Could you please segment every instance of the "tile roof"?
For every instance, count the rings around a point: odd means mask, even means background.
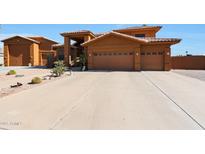
[[[182,39],[174,38],[160,38],[148,37],[143,38],[149,42],[149,43],[154,42],[180,42],[181,40]]]
[[[95,36],[91,31],[87,30],[80,30],[78,31],[74,31],[59,33],[63,36],[64,36],[72,34],[90,34],[94,36]]]
[[[163,27],[161,26],[134,26],[125,28],[117,29],[113,30],[116,31],[127,30],[136,29],[138,30],[143,29],[153,29],[154,28],[159,30]]]
[[[55,41],[46,37],[42,36],[27,36],[27,37],[35,40],[36,39],[41,38],[55,43],[57,44],[59,43]]]
[[[120,33],[113,31],[105,33],[102,35],[100,35],[100,36],[90,40],[86,42],[82,43],[82,45],[86,45],[92,42],[95,42],[96,40],[100,40],[99,39],[109,35],[114,35],[119,36],[130,39],[144,43],[149,42],[147,40],[140,38],[139,38],[132,36]]]
[[[0,40],[3,42],[17,37],[25,39],[32,42],[37,43],[39,44],[40,42],[30,38],[24,36],[16,35],[17,36],[10,37],[3,40]]]
[[[95,33],[94,35],[97,37],[101,36],[102,35],[106,33]]]
[[[149,37],[141,38],[125,34],[113,31],[110,31],[112,32],[105,33],[97,37],[86,42],[82,43],[82,45],[86,45],[92,42],[96,42],[95,41],[108,35],[114,35],[119,36],[133,40],[144,43],[150,43],[165,42],[170,42],[177,43],[181,41],[181,39],[173,38],[159,38]]]
[[[53,44],[52,47],[64,47],[64,44]],[[78,48],[75,46],[71,45],[71,48]]]

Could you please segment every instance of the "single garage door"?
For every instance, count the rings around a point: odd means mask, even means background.
[[[93,55],[93,67],[94,69],[105,70],[133,70],[133,52],[122,52],[118,51],[120,52],[94,52]]]
[[[141,69],[143,70],[160,71],[164,69],[163,58],[163,52],[141,52]]]
[[[12,44],[10,45],[9,46],[9,65],[12,66],[27,66],[29,65],[30,53],[30,46],[26,44],[21,44],[23,45],[17,44],[18,45]]]

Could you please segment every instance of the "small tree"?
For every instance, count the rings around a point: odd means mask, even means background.
[[[64,74],[65,70],[65,66],[63,61],[59,60],[57,61],[55,61],[54,64],[54,68],[52,70],[52,74],[56,76],[57,77],[62,76],[60,75]]]

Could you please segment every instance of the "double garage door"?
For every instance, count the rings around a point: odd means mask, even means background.
[[[94,69],[105,70],[133,70],[133,52],[122,52],[118,51],[120,52],[94,52],[93,55],[93,67]]]
[[[122,52],[118,51],[120,52],[94,52],[93,55],[93,69],[104,70],[134,70],[134,56],[132,51],[130,52]],[[142,52],[141,55],[141,70],[154,70],[159,71],[164,69],[163,60],[163,53],[161,52]]]

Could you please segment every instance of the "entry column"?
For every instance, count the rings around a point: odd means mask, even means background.
[[[66,66],[70,66],[71,65],[71,61],[70,46],[70,38],[66,36],[64,38],[64,62]]]
[[[4,44],[4,65],[6,66],[10,66],[9,61],[9,48],[7,44]]]
[[[169,71],[171,68],[171,52],[169,51],[171,51],[170,47],[166,47],[164,53],[164,69],[165,71]]]
[[[134,70],[136,71],[140,71],[141,69],[141,64],[140,51],[140,47],[139,47],[135,49],[133,57],[134,57]]]

